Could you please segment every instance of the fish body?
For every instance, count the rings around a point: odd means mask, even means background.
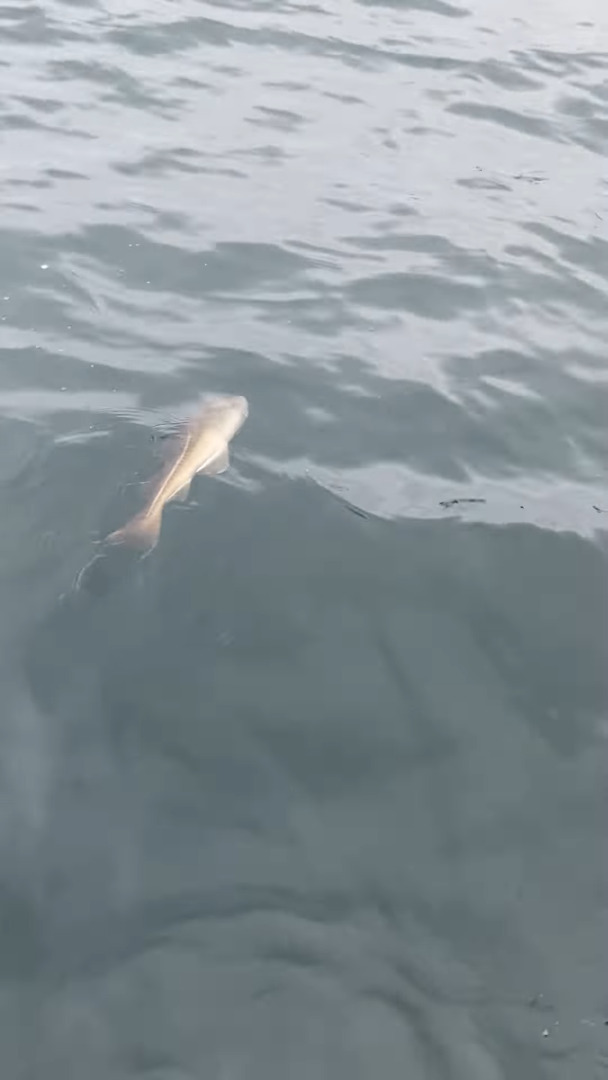
[[[219,395],[209,398],[176,439],[170,441],[170,452],[165,467],[149,484],[150,497],[144,508],[122,527],[106,537],[107,544],[124,544],[145,552],[154,547],[159,537],[164,506],[175,498],[187,496],[193,476],[200,472],[214,475],[225,471],[229,464],[228,444],[244,422],[248,414],[248,404],[246,398],[240,396]]]

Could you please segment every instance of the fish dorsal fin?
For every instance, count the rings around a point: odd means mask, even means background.
[[[223,473],[228,469],[230,464],[228,447],[224,446],[214,457],[198,470],[201,473],[208,475],[217,475]]]
[[[180,502],[186,502],[189,496],[191,487],[191,482],[189,479],[180,490],[173,496],[173,500]]]

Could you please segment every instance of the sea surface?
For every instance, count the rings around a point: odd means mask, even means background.
[[[608,883],[606,854],[608,718],[608,26],[606,0],[4,0],[0,19],[0,1077],[11,1080],[594,1080],[608,1077]],[[188,502],[167,507],[159,545],[145,558],[97,543],[139,509],[167,433],[209,392],[244,394],[251,408],[222,478],[196,477]]]

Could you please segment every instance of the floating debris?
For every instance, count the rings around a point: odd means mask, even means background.
[[[532,174],[520,173],[513,175],[513,179],[518,180],[522,180],[531,183],[538,183],[545,182],[548,178],[545,176],[538,174]]]
[[[439,505],[444,508],[447,509],[460,504],[485,504],[487,500],[484,498],[455,498],[453,499],[440,501]]]

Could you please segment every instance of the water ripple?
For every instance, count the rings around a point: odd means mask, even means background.
[[[0,229],[0,581],[4,711],[0,728],[4,812],[0,830],[0,927],[7,972],[2,999],[2,1074],[8,1076],[302,1076],[437,1075],[472,1080],[518,1075],[592,1075],[605,979],[597,943],[601,817],[595,796],[605,736],[604,703],[608,241],[606,38],[603,0],[477,4],[454,0],[186,1],[127,6],[120,0],[9,0],[0,6],[3,218]],[[142,506],[139,481],[154,472],[159,430],[208,389],[246,394],[252,407],[226,478],[195,480],[190,506],[168,508],[159,549],[97,598],[70,589],[94,554],[92,541]]]

